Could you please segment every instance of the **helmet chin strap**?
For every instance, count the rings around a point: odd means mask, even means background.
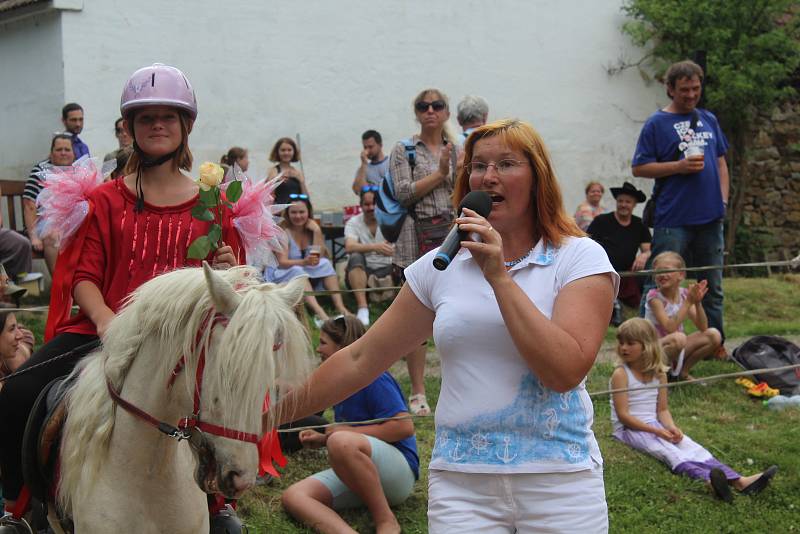
[[[138,214],[144,210],[144,196],[142,184],[142,169],[149,169],[160,165],[172,159],[177,154],[181,147],[172,152],[156,158],[151,158],[145,154],[134,140],[133,145],[134,151],[140,156],[141,162],[137,170],[136,179],[136,201],[135,210]]]

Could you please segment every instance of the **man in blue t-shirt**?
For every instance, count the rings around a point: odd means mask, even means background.
[[[688,60],[673,64],[668,70],[666,87],[671,103],[648,118],[640,134],[632,163],[633,176],[656,179],[652,196],[656,204],[651,259],[667,249],[682,255],[689,266],[718,265],[723,264],[723,222],[729,194],[729,176],[725,156],[729,145],[712,112],[697,107],[702,93],[703,70],[698,64]],[[698,273],[697,280],[707,280],[709,290],[702,303],[711,326],[717,328],[724,336],[723,315],[722,270],[717,269]],[[645,287],[643,294],[653,285],[651,280]]]
[[[82,132],[84,125],[84,112],[82,107],[76,103],[68,103],[62,109],[62,121],[64,129],[72,135],[73,152],[76,161],[85,155],[90,155],[88,146],[77,136]]]

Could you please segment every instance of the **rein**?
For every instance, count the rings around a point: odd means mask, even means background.
[[[218,436],[254,444],[258,443],[260,437],[256,434],[243,432],[200,420],[201,407],[200,403],[206,355],[206,346],[199,347],[203,333],[209,326],[212,328],[217,325],[227,326],[228,318],[221,314],[209,312],[202,321],[195,338],[195,348],[200,347],[200,352],[196,372],[192,415],[180,419],[176,426],[158,419],[121,397],[120,392],[116,390],[107,375],[106,380],[108,392],[116,404],[132,415],[178,441],[191,439],[195,431],[199,431]],[[185,367],[186,357],[182,355],[171,373],[166,385],[167,389],[172,387],[177,377]]]

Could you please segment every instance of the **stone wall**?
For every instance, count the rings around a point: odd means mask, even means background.
[[[793,257],[800,252],[800,101],[794,101],[774,110],[772,114],[761,118],[759,127],[747,150],[747,164],[750,178],[743,200],[743,214],[737,236],[755,241],[748,247],[751,251],[749,260],[760,260],[764,257],[754,254],[760,247],[765,255],[787,248]],[[745,259],[737,257],[738,262]]]

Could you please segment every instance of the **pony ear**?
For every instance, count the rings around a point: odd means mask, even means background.
[[[229,316],[233,314],[241,301],[241,297],[235,291],[229,282],[214,272],[207,262],[203,261],[203,268],[206,281],[211,297],[215,307],[218,312]]]
[[[279,290],[282,297],[289,307],[294,307],[301,301],[305,287],[305,285],[308,279],[306,276],[301,276],[291,280],[284,287]]]

